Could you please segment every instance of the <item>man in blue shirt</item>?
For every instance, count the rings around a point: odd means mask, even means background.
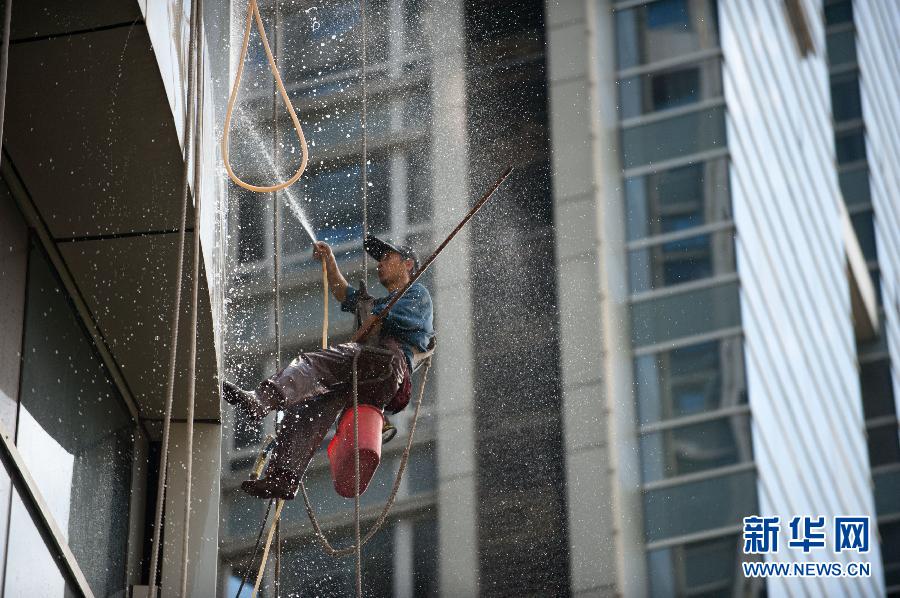
[[[428,290],[417,281],[397,302],[380,324],[376,325],[362,342],[343,343],[320,351],[303,353],[284,369],[262,382],[256,391],[245,391],[228,382],[223,383],[223,397],[250,420],[260,420],[271,410],[284,410],[286,415],[264,478],[246,481],[241,485],[245,491],[257,497],[290,499],[295,498],[299,483],[311,458],[340,413],[352,403],[352,360],[357,359],[358,401],[397,413],[409,403],[414,354],[426,352],[434,335],[432,303]],[[328,272],[329,290],[340,303],[343,311],[356,312],[358,325],[379,314],[396,293],[406,286],[419,266],[417,255],[409,246],[390,243],[368,235],[363,247],[378,263],[377,270],[380,283],[389,291],[388,296],[374,300],[348,284],[337,265],[333,252],[327,243],[315,242],[314,257],[324,262]]]

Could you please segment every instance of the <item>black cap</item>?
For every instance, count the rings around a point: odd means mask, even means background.
[[[380,261],[387,252],[396,252],[404,259],[412,259],[414,263],[414,272],[418,270],[420,265],[418,257],[412,246],[382,240],[370,234],[365,237],[364,244],[364,248],[376,261]]]

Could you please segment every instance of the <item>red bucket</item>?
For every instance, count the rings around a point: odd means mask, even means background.
[[[327,448],[335,490],[343,498],[353,498],[355,494],[355,468],[353,448],[354,444],[353,409],[349,408],[343,413],[338,423],[336,433]],[[380,410],[370,405],[358,405],[359,412],[360,494],[365,491],[380,462],[383,420],[383,416]]]

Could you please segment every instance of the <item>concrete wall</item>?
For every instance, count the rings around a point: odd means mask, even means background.
[[[472,294],[468,268],[470,260],[470,230],[461,231],[434,268],[433,297],[440,358],[436,359],[432,392],[441,399],[436,402],[437,433],[439,589],[442,597],[476,596],[478,592],[477,486],[475,456],[474,370],[471,326]],[[433,150],[433,204],[442,208],[433,212],[433,229],[438,237],[446,234],[467,211],[469,198],[466,120],[466,88],[463,2],[435,0],[428,4],[425,31],[430,47],[446,49],[444,53],[432,52]]]
[[[557,231],[556,262],[560,326],[560,344],[572,593],[581,596],[645,594],[645,556],[643,552],[639,471],[632,392],[622,205],[620,187],[614,49],[615,29],[610,1],[548,0],[546,7],[549,114],[553,171],[554,221]]]
[[[761,514],[782,516],[782,547],[786,546],[789,521],[794,516],[845,513],[874,516],[870,471],[867,456],[839,208],[840,204],[832,136],[828,72],[820,3],[810,0],[802,2],[816,50],[801,58],[781,1],[722,0],[719,4],[731,177],[749,389]],[[872,551],[872,577],[864,581],[817,580],[817,593],[832,594],[858,591],[870,596],[883,592],[880,556]],[[770,579],[767,586],[773,596],[811,590],[809,581]],[[804,559],[802,552],[782,549],[776,560]],[[850,560],[830,551],[814,557]]]

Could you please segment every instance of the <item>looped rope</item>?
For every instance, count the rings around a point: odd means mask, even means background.
[[[225,118],[223,135],[221,145],[224,165],[229,176],[234,183],[248,190],[261,193],[274,192],[287,188],[298,180],[305,171],[308,160],[308,146],[301,125],[285,88],[266,35],[256,0],[249,0],[246,23],[242,45],[235,81],[228,101]],[[286,181],[269,186],[253,185],[242,180],[235,174],[230,164],[229,151],[229,138],[231,121],[245,62],[248,52],[250,33],[254,19],[261,38],[271,71],[275,79],[276,85],[284,101],[301,145],[302,160],[298,169],[292,177]]]

